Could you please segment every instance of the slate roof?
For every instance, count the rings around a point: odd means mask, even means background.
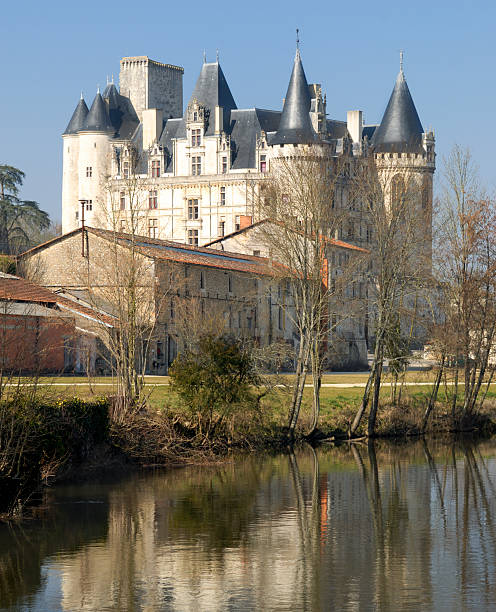
[[[75,134],[83,128],[86,118],[89,112],[88,108],[85,101],[82,96],[81,97],[66,128],[63,135]]]
[[[314,130],[309,116],[311,101],[307,81],[301,60],[299,49],[297,49],[292,72],[277,133],[271,138],[271,145],[282,144],[311,144],[317,140],[317,136]]]
[[[166,166],[165,171],[172,170],[172,156],[173,152],[172,139],[176,137],[176,134],[180,125],[183,120],[181,118],[177,119],[168,119],[163,130],[159,140],[159,144],[165,148],[167,152]]]
[[[231,112],[231,123],[229,128],[231,136],[231,145],[233,150],[232,169],[256,168],[256,145],[257,139],[260,135],[262,130],[268,133],[275,131],[279,123],[281,113],[278,111],[272,111],[254,108],[252,109],[236,109]]]
[[[102,97],[107,102],[109,118],[112,125],[115,131],[114,138],[127,140],[131,139],[139,124],[139,119],[129,99],[120,95],[115,85],[111,83],[106,86]]]
[[[100,93],[98,91],[87,116],[83,127],[83,131],[106,132],[114,132],[115,130],[110,120],[110,119],[107,107]]]
[[[111,326],[115,325],[115,319],[109,315],[83,305],[74,300],[59,295],[43,287],[34,284],[20,277],[0,273],[0,300],[6,300],[15,302],[39,304],[65,311]]]
[[[381,123],[374,133],[372,142],[375,152],[423,152],[422,141],[423,128],[421,123],[402,70],[400,70],[396,82]]]
[[[215,106],[221,106],[224,110],[223,115],[224,127],[224,131],[228,132],[230,120],[230,112],[237,107],[224,74],[218,62],[212,63],[204,63],[192,94],[190,98],[190,102],[196,99],[210,111],[210,116],[206,128],[205,135],[210,135],[214,134],[215,126],[214,118]],[[186,115],[185,114],[179,128],[176,136],[182,138],[186,137]]]

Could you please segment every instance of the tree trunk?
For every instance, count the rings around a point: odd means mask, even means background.
[[[379,403],[379,397],[381,380],[382,370],[382,357],[377,366],[375,374],[374,383],[374,392],[373,399],[369,415],[367,433],[369,437],[373,437],[375,434],[375,428],[378,409]]]
[[[445,358],[443,353],[439,370],[437,374],[433,390],[429,399],[429,402],[424,415],[421,429],[422,433],[425,433],[429,418],[434,406],[437,399],[439,387],[441,382],[442,377],[444,368]]]
[[[376,366],[375,362],[374,362],[365,387],[360,407],[356,414],[350,429],[350,434],[353,435],[355,434],[360,424],[362,418],[367,408],[371,389],[372,383],[374,379]]]

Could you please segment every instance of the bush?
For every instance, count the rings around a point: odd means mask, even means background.
[[[107,439],[109,428],[107,400],[83,401],[77,398],[50,402],[26,397],[20,394],[0,402],[0,488],[8,493],[0,497],[0,513],[12,514],[43,482],[55,477],[62,467],[69,462],[78,462],[87,458],[95,445]]]
[[[224,426],[230,417],[235,417],[240,411],[256,407],[259,402],[251,386],[259,384],[260,380],[256,372],[250,348],[238,340],[207,335],[199,339],[198,347],[187,350],[176,358],[170,370],[172,385],[196,422],[199,432],[205,439],[209,439]]]

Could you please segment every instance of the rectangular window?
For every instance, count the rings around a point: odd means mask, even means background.
[[[192,147],[196,147],[201,145],[201,130],[199,129],[194,129],[191,131],[192,139]]]
[[[153,160],[151,163],[152,178],[156,178],[160,177],[160,161],[158,160]]]
[[[221,206],[225,206],[226,202],[226,189],[225,187],[221,187],[220,190],[220,204]]]
[[[266,173],[267,170],[266,155],[260,155],[260,172],[265,173]]]
[[[188,219],[191,220],[195,220],[199,219],[199,210],[198,199],[188,199]]]
[[[279,330],[282,330],[283,328],[283,310],[282,306],[279,306],[278,311],[278,326]]]
[[[201,156],[193,156],[192,159],[192,175],[196,176],[201,175]]]
[[[218,227],[218,235],[219,237],[223,237],[225,234],[225,221],[222,217],[221,219]]]
[[[203,270],[201,270],[200,273],[200,289],[205,289],[205,274]]]
[[[157,209],[158,207],[157,191],[155,190],[151,190],[153,191],[149,191],[149,208],[152,209]]]
[[[260,257],[260,250],[253,250],[253,256]]]
[[[170,319],[173,320],[174,318],[175,313],[174,308],[174,300],[175,299],[171,298],[170,303]]]
[[[189,231],[188,229],[188,244],[194,246],[198,246],[199,243],[198,230],[194,229],[190,229]]]
[[[128,179],[130,174],[129,169],[129,162],[125,161],[124,163],[123,161],[123,177],[124,179]]]
[[[228,170],[227,163],[227,157],[222,157],[222,172],[223,174],[227,173],[227,168]]]
[[[88,211],[92,211],[92,200],[89,200],[86,204],[86,210]]]
[[[92,167],[86,167],[86,177],[87,177],[91,178],[92,176]]]
[[[231,275],[228,275],[228,292],[231,293],[232,291],[232,279]]]
[[[157,238],[158,236],[158,219],[149,219],[148,222],[148,236],[151,238]]]
[[[240,229],[240,216],[235,216],[235,231],[241,230]]]
[[[126,201],[125,192],[121,191],[123,192],[120,192],[120,210],[125,210],[126,206]]]
[[[126,226],[126,221],[125,219],[121,219],[120,222],[120,232],[124,232],[125,234]]]

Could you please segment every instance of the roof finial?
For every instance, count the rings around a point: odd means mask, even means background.
[[[98,83],[97,88],[97,95],[100,94],[100,87]]]
[[[216,49],[216,61],[218,64],[219,60],[219,49]]]
[[[112,74],[112,78],[111,83],[114,84],[114,74]]]
[[[106,85],[110,84],[109,83],[109,77],[107,74],[106,79]]]
[[[204,50],[203,53],[203,63],[206,63],[207,61],[206,54],[206,50]]]
[[[84,99],[83,95],[83,91],[81,89],[81,93],[80,98],[82,101]]]
[[[403,73],[403,58],[404,54],[403,50],[400,50],[400,72]]]
[[[299,35],[299,28],[296,28],[296,47],[299,51],[299,42],[300,44]]]

